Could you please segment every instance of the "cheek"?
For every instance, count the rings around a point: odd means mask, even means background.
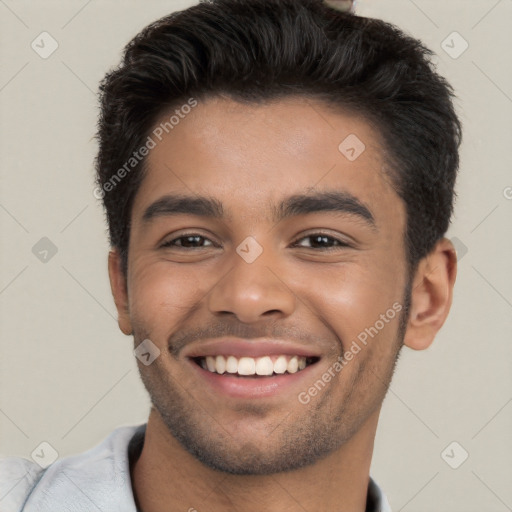
[[[168,335],[171,329],[196,306],[207,293],[211,285],[207,277],[211,272],[203,272],[195,268],[192,272],[184,265],[172,265],[167,262],[155,262],[142,259],[134,262],[129,278],[129,302],[130,312],[135,328],[141,326],[156,336],[159,331]]]
[[[397,271],[396,266],[391,274],[392,265],[382,264],[377,264],[373,260],[372,265],[354,264],[340,267],[336,271],[331,268],[316,267],[310,279],[304,279],[304,272],[302,282],[315,283],[315,286],[296,288],[296,293],[304,298],[306,303],[323,320],[342,342],[344,351],[348,349],[353,340],[357,340],[359,335],[363,333],[359,339],[364,340],[366,329],[371,329],[377,323],[379,338],[386,337],[394,337],[397,327],[398,315],[395,310],[400,307],[402,299],[402,276]],[[380,316],[385,315],[384,321]]]

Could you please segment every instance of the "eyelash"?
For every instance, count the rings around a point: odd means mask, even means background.
[[[298,245],[296,244],[302,240],[317,238],[328,239],[330,243],[334,243],[335,244],[328,247],[324,247],[318,248],[315,250],[324,251],[329,251],[336,250],[337,247],[345,248],[350,247],[347,243],[341,240],[330,235],[323,233],[320,232],[316,233],[311,233],[301,237],[296,240],[293,244],[294,247]],[[311,247],[305,247],[310,249],[314,249],[316,248]]]
[[[351,246],[349,244],[330,235],[318,232],[308,234],[297,239],[292,245],[292,247],[300,247],[297,242],[307,239],[319,238],[328,239],[330,243],[334,243],[335,244],[328,247],[315,248],[306,246],[305,248],[321,251],[329,251],[336,250],[336,247],[346,248]],[[194,233],[184,234],[178,237],[163,243],[160,247],[164,248],[195,249],[201,249],[205,247],[197,247],[189,248],[178,245],[175,245],[175,242],[181,240],[189,238],[198,238],[209,241],[215,248],[216,244],[205,236]]]

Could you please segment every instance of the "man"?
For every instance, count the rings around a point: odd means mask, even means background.
[[[386,498],[368,473],[381,405],[403,344],[417,350],[428,348],[448,315],[456,272],[454,246],[444,238],[452,213],[461,129],[453,108],[451,87],[432,69],[426,48],[387,23],[344,13],[315,0],[214,0],[166,17],[145,28],[127,47],[122,64],[106,76],[101,87],[97,196],[104,200],[110,232],[109,274],[122,332],[133,337],[140,374],[153,403],[147,425],[120,428],[94,450],[58,461],[44,471],[19,458],[2,462],[3,487],[17,482],[8,496],[7,510],[200,511],[390,511]]]

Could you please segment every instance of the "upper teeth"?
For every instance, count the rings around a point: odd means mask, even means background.
[[[214,373],[224,374],[225,373],[237,374],[246,376],[251,375],[269,376],[273,374],[294,373],[306,367],[306,357],[298,356],[266,356],[257,358],[245,357],[237,358],[233,356],[225,357],[221,355],[209,356],[201,360],[202,367]]]

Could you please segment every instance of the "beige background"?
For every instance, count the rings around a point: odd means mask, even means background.
[[[131,348],[132,341],[118,331],[106,273],[107,244],[102,209],[92,194],[97,84],[107,70],[118,62],[122,46],[144,26],[162,15],[196,2],[182,0],[151,1],[77,0],[39,2],[0,0],[1,33],[0,101],[2,112],[0,127],[1,192],[0,203],[1,250],[0,271],[1,343],[0,372],[0,453],[27,457],[43,441],[49,442],[62,456],[83,451],[97,443],[117,426],[146,421],[149,401],[139,379]],[[456,216],[449,234],[463,249],[452,314],[433,346],[426,352],[404,351],[384,406],[376,445],[372,473],[387,493],[394,511],[500,512],[512,509],[512,342],[512,291],[511,252],[512,188],[512,70],[510,65],[512,0],[363,0],[358,3],[358,13],[388,19],[435,49],[440,70],[455,87],[465,132]],[[41,31],[48,31],[60,46],[48,59],[42,59],[30,46]],[[455,60],[440,45],[455,30],[470,44],[467,50]],[[58,252],[43,263],[31,250],[42,237],[48,237]],[[458,469],[452,469],[440,455],[448,453],[452,462],[460,460],[463,448],[470,456]],[[447,43],[459,52],[463,40],[451,35]],[[444,450],[455,440],[462,448]]]

